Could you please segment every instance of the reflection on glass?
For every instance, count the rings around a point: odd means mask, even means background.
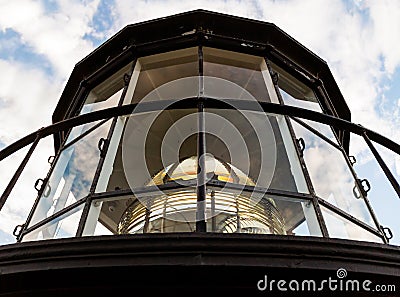
[[[275,102],[275,100],[271,100],[267,88],[267,86],[271,81],[264,58],[260,57],[217,49],[204,47],[203,49],[204,63],[204,74],[205,78],[204,94],[209,97],[223,98],[242,99],[246,100],[253,99],[266,102]],[[222,80],[206,79],[210,77],[220,78]]]
[[[199,88],[198,85],[198,48],[189,48],[140,58],[137,62],[135,68],[131,82],[132,86],[136,87],[129,96],[128,100],[124,104],[137,103],[141,101],[152,101],[183,98],[197,96]],[[179,80],[171,85],[167,84],[172,82]],[[159,86],[163,86],[160,90]],[[190,77],[195,77],[194,79]]]
[[[330,140],[336,144],[338,144],[337,138],[336,137],[331,127],[332,126],[327,125],[317,122],[309,120],[303,119],[298,119],[317,131],[318,132],[323,135]]]
[[[124,75],[130,72],[131,64],[130,62],[129,64],[122,68],[117,72],[95,87],[90,91],[81,110],[80,114],[83,114],[107,108],[117,106],[120,98],[125,84],[124,81]]]
[[[271,195],[264,195],[256,205],[252,198],[253,194],[250,190],[242,191],[213,186],[209,186],[206,198],[206,216],[207,232],[292,235],[321,236],[320,228],[311,202],[295,199],[278,197]],[[140,200],[131,195],[121,196],[93,202],[90,210],[87,224],[93,224],[92,233],[87,232],[83,235],[118,234],[162,233],[179,232],[194,232],[196,228],[197,197],[195,188],[165,190],[161,195],[157,192],[147,192],[146,196],[141,196]],[[91,217],[91,213],[98,213],[95,218]]]
[[[313,90],[305,84],[296,78],[274,63],[269,61],[271,67],[273,71],[279,74],[278,80],[278,84],[281,94],[283,100],[286,105],[291,105],[320,112],[322,111],[317,98]]]
[[[340,238],[345,239],[366,241],[382,243],[382,239],[371,233],[361,227],[356,225],[337,214],[322,206],[321,207],[321,211],[323,215],[328,231],[330,238]]]
[[[250,190],[239,191],[228,187],[222,188],[209,186],[208,189],[206,208],[207,232],[238,233],[267,234],[292,235],[304,235],[321,236],[319,225],[311,202],[291,198],[279,197],[272,195],[254,192]],[[297,227],[303,224],[303,230]],[[258,196],[256,202],[254,196]]]
[[[123,92],[124,84],[124,75],[130,72],[131,64],[130,62],[129,64],[122,68],[114,74],[101,83],[99,84],[90,91],[87,96],[84,104],[79,114],[84,114],[101,110],[117,106],[121,98]],[[67,144],[84,133],[88,130],[96,125],[102,121],[96,121],[94,122],[90,122],[84,125],[76,126],[72,128],[65,143]]]
[[[255,182],[239,169],[228,163],[209,154],[205,156],[207,183],[208,181],[205,206],[207,227],[207,232],[297,235],[304,235],[321,236],[319,225],[311,202],[290,198],[274,197],[258,190],[252,192]],[[196,191],[197,165],[197,158],[193,156],[174,163],[170,164],[156,174],[147,184],[148,189],[141,191],[134,195],[126,195],[93,202],[90,209],[84,232],[84,236],[104,234],[190,232],[196,231],[197,195]],[[157,186],[168,186],[173,185],[176,189],[160,190]],[[213,186],[216,182],[220,186]],[[244,191],[244,186],[249,187]]]
[[[313,100],[317,100],[317,99],[313,97],[309,97],[306,95],[301,96],[303,97],[298,98],[294,97],[281,88],[279,88],[284,104],[289,105],[290,105],[302,108],[319,112],[322,112],[320,105],[315,101]],[[309,92],[313,92],[310,89]],[[302,98],[304,99],[299,99]],[[311,100],[313,101],[308,101]]]
[[[205,117],[206,121],[206,153],[219,161],[208,166],[219,166],[228,163],[242,172],[256,182],[256,186],[304,193],[308,191],[302,170],[289,132],[284,117],[267,115],[263,112],[211,109],[206,109]],[[108,153],[106,158],[110,163],[108,167],[111,171],[100,178],[98,192],[141,187],[146,186],[152,178],[164,168],[183,160],[197,155],[197,111],[193,109],[187,110],[167,110],[160,112],[150,112],[131,115],[125,128],[123,137],[123,129],[116,129],[112,137],[117,140],[110,142],[109,151],[114,151],[115,154]],[[225,178],[228,182],[232,177],[221,177],[220,180]]]
[[[273,199],[269,198],[263,199],[256,205],[252,203],[249,195],[240,195],[224,192],[211,191],[207,196],[206,200],[207,208],[206,218],[207,222],[207,228],[208,232],[229,233],[273,234],[286,234],[284,219],[276,207]],[[191,232],[195,231],[196,209],[196,191],[185,190],[171,191],[164,196],[154,197],[148,198],[147,203],[134,202],[127,208],[118,225],[118,233],[121,234],[129,233],[133,234],[138,233],[158,233],[181,232]]]
[[[198,96],[200,87],[204,87],[204,95],[212,98],[254,99],[261,101],[273,102],[278,103],[264,58],[222,50],[210,48],[203,48],[203,75],[204,79],[200,86],[198,54],[198,48],[189,48],[140,58],[137,63],[131,81],[129,96],[132,100],[126,100],[125,104],[143,101],[150,101],[179,99]]]
[[[110,97],[109,100],[98,102],[99,103],[88,104],[84,106],[81,112],[81,114],[92,112],[99,110],[105,109],[111,107],[117,106],[119,100],[123,91],[122,89]],[[69,144],[69,143],[95,126],[101,123],[103,121],[93,121],[95,122],[90,122],[86,124],[73,127],[70,132],[65,143],[65,145]]]
[[[81,125],[73,127],[70,132],[64,145],[68,145],[73,141],[79,137],[83,134],[88,133],[89,130],[94,129],[98,126],[99,126],[106,121],[104,120],[98,120],[100,121],[96,121]]]
[[[54,153],[54,143],[53,134],[48,137],[41,139],[28,161],[17,182],[13,188],[1,211],[0,220],[0,225],[4,231],[1,244],[15,243],[16,239],[12,234],[17,222],[24,222],[28,216],[37,196],[32,187],[38,176],[46,176],[50,166],[47,163],[48,157]],[[28,145],[0,162],[0,196],[11,179],[31,145]]]
[[[114,131],[113,138],[110,143],[109,150],[115,152],[115,154],[108,153],[106,159],[111,171],[100,178],[98,188],[95,190],[99,192],[106,191],[111,191],[117,189],[125,189],[138,188],[147,186],[154,176],[169,165],[176,163],[177,161],[186,159],[197,155],[197,109],[186,109],[184,110],[168,110],[136,114],[130,115],[125,124],[121,122],[126,127]]]
[[[30,241],[50,239],[60,238],[75,237],[80,219],[83,210],[84,204],[82,204],[62,215],[58,217],[46,224],[36,229],[24,236],[22,241]]]
[[[373,144],[376,149],[379,153],[381,157],[389,168],[390,168],[391,172],[398,181],[400,180],[400,155],[389,149],[380,144],[373,142]]]
[[[212,179],[224,182],[246,185],[255,186],[254,182],[239,169],[228,163],[221,160],[217,159],[211,154],[206,154],[205,157],[206,175],[209,180]],[[197,178],[197,156],[192,156],[178,163],[172,164],[168,166],[155,175],[148,185],[162,185],[171,182],[194,180]]]
[[[244,111],[220,109],[208,109],[207,107],[205,116],[206,130],[206,152],[220,160],[230,163],[250,177],[258,187],[297,192],[307,193],[308,191],[302,170],[284,117],[268,115],[263,112]]]
[[[197,196],[194,188],[190,189],[179,190],[168,192],[161,196],[149,197],[142,197],[141,201],[135,200],[127,207],[118,223],[117,234],[154,233],[185,232],[194,232],[196,223]]]
[[[310,131],[293,121],[292,124],[297,138],[303,138],[305,142],[304,159],[317,195],[332,204],[371,226],[375,226],[363,197],[357,198],[355,194],[359,195],[360,191],[356,185],[355,180],[342,152],[326,142]]]
[[[43,193],[36,208],[29,226],[31,226],[43,219],[59,211],[69,205],[86,196],[89,192],[92,182],[99,160],[100,155],[98,145],[100,138],[106,138],[111,121],[109,121],[71,145],[67,147],[62,151],[52,172],[48,182],[45,186]]]
[[[395,191],[375,158],[362,137],[355,134],[350,134],[350,155],[355,156],[356,162],[353,166],[359,177],[363,179],[366,178],[369,182],[371,186],[370,190],[368,193],[368,199],[378,219],[380,224],[391,229],[394,237],[390,241],[391,244],[400,244],[400,233],[397,231],[400,230],[400,221],[398,218],[398,211],[400,208],[400,202]],[[375,142],[374,146],[379,149],[382,157],[386,157],[386,152],[382,150]],[[388,155],[388,160],[392,157],[392,163],[395,155],[394,152],[392,156]],[[387,163],[388,166],[393,166],[394,164]],[[395,174],[395,169],[391,171]]]
[[[94,98],[91,98],[92,90],[89,94],[87,101],[83,107],[80,114],[84,114],[104,109],[117,106],[120,99],[123,91],[121,87],[117,92],[110,95],[110,96],[105,99],[103,97],[99,98],[95,92],[96,95],[93,95]]]
[[[306,183],[304,175],[294,143],[285,118],[284,116],[275,116],[276,122],[280,130],[275,133],[277,141],[278,154],[277,163],[277,167],[275,170],[274,185],[276,184],[275,180],[279,180],[282,176],[284,172],[290,170],[291,173],[295,182],[296,189],[289,188],[287,184],[286,185],[281,182],[279,186],[271,187],[276,189],[289,190],[296,191],[302,193],[309,193],[308,187]],[[286,153],[289,164],[289,169],[285,169],[287,163],[285,155]]]

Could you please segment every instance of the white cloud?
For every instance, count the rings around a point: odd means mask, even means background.
[[[372,34],[370,37],[371,41],[375,42],[380,49],[384,60],[384,65],[389,74],[393,73],[395,69],[400,63],[400,44],[397,39],[400,35],[400,2],[397,0],[384,0],[378,1],[370,0],[366,0],[364,4],[369,11],[373,28]]]
[[[42,2],[25,0],[17,1],[8,1],[0,0],[0,30],[4,31],[10,29],[18,33],[20,38],[9,39],[0,43],[3,50],[13,50],[18,44],[27,45],[32,51],[32,56],[40,55],[49,60],[54,71],[55,75],[50,77],[41,69],[33,68],[15,60],[0,60],[0,118],[0,142],[9,144],[25,135],[51,123],[51,115],[57,103],[66,79],[76,63],[93,50],[93,44],[84,38],[86,33],[90,35],[92,18],[99,2],[98,0],[84,1],[72,1],[58,0],[56,13],[47,13]],[[52,142],[50,138],[41,142],[38,154],[32,157],[31,161],[3,209],[0,218],[0,229],[9,234],[17,224],[23,223],[35,198],[34,181],[45,176],[48,170],[47,157],[52,154]],[[16,155],[10,157],[0,164],[0,191],[4,190],[6,183],[9,179],[21,160],[26,149]]]
[[[383,90],[380,84],[384,78],[389,77],[400,63],[400,43],[396,42],[396,38],[400,33],[396,34],[400,29],[400,1],[355,1],[353,9],[346,6],[343,1],[297,0],[277,1],[273,0],[255,1],[199,1],[183,2],[175,0],[165,1],[132,1],[116,0],[115,10],[116,20],[116,25],[118,29],[128,24],[200,8],[252,18],[261,19],[275,24],[327,61],[342,92],[353,114],[353,120],[373,129],[376,125],[383,128],[380,132],[390,137],[398,137],[396,130],[387,116],[383,117],[377,113],[376,106]]]
[[[250,1],[232,0],[228,1],[216,0],[198,0],[190,1],[170,0],[166,1],[158,0],[150,1],[142,0],[132,1],[116,0],[115,3],[116,25],[118,30],[125,25],[170,15],[196,9],[204,9],[246,17],[255,18],[259,18],[260,14],[258,7],[257,1]]]
[[[5,74],[0,76],[0,96],[1,100],[0,119],[0,142],[10,144],[25,135],[51,123],[51,115],[58,99],[61,86],[61,81],[53,81],[41,70],[29,68],[25,65],[17,62],[0,60],[0,73]],[[45,177],[48,170],[47,158],[54,153],[52,147],[52,138],[48,137],[40,142],[39,146],[31,159],[1,212],[0,219],[0,229],[10,235],[15,226],[24,222],[34,201],[36,192],[32,186],[36,179]],[[27,151],[28,146],[15,154],[0,162],[0,193],[2,193]],[[4,243],[9,242],[7,238]]]
[[[15,61],[11,61],[0,60],[0,73],[5,74],[0,76],[0,96],[2,103],[0,121],[0,127],[7,127],[1,130],[0,141],[8,144],[27,134],[51,123],[51,114],[57,102],[59,96],[61,85],[61,81],[53,81],[41,70],[29,68],[22,64]]]
[[[53,154],[52,142],[52,137],[47,137],[41,141],[24,170],[22,174],[2,210],[0,214],[0,230],[8,234],[12,234],[15,226],[24,223],[35,200],[37,193],[34,187],[35,181],[39,178],[44,178],[49,169],[49,165],[47,162],[48,157]],[[1,194],[25,155],[29,147],[27,147],[12,155],[6,159],[0,162],[0,192]],[[6,240],[0,236],[0,244],[8,243],[8,240]]]
[[[51,14],[47,14],[44,5],[39,1],[32,1],[26,0],[14,1],[0,0],[0,29],[3,30],[10,28],[19,33],[24,41],[32,47],[36,53],[41,54],[47,57],[53,65],[58,75],[63,78],[70,73],[74,65],[93,50],[93,45],[82,37],[88,34],[92,31],[90,24],[97,7],[99,0],[85,1],[81,2],[76,0],[72,1],[60,0],[57,1],[59,8],[56,13]]]

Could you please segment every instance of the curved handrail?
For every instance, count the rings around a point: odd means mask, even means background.
[[[61,131],[67,130],[73,127],[95,121],[109,119],[118,116],[130,115],[136,111],[144,112],[174,109],[196,108],[198,103],[202,101],[207,103],[206,108],[216,108],[235,109],[253,111],[258,111],[262,110],[268,113],[283,115],[305,119],[321,123],[354,133],[363,137],[392,185],[400,199],[400,188],[399,184],[371,142],[372,140],[400,155],[400,145],[396,143],[388,138],[362,126],[340,118],[310,110],[298,107],[265,102],[252,101],[233,99],[217,99],[205,97],[192,97],[179,100],[165,100],[150,102],[144,102],[109,108],[73,117],[42,128],[18,140],[0,151],[0,162],[4,159],[26,146],[32,144],[31,148],[14,175],[0,199],[0,211],[30,157],[38,142],[43,138]]]
[[[354,133],[361,136],[365,133],[372,140],[382,145],[400,155],[400,145],[386,137],[374,131],[362,126],[340,118],[310,110],[298,107],[265,102],[256,102],[234,99],[217,99],[205,97],[192,97],[179,100],[179,106],[175,100],[164,100],[161,106],[165,109],[181,109],[195,107],[201,98],[208,103],[206,108],[225,108],[229,109],[238,108],[242,110],[259,111],[261,106],[264,112],[301,118],[325,124]],[[81,115],[64,120],[42,128],[35,132],[31,133],[6,147],[0,151],[0,161],[24,147],[34,142],[38,135],[43,138],[57,132],[67,130],[73,127],[95,121],[131,114],[140,105],[140,112],[161,110],[158,101],[135,104],[130,104],[117,107],[113,107]],[[231,106],[229,102],[233,103]]]

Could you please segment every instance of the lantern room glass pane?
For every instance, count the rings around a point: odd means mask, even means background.
[[[228,233],[274,234],[279,235],[289,235],[322,236],[320,228],[317,220],[312,202],[295,198],[283,197],[264,193],[258,189],[237,189],[226,187],[223,188],[209,185],[207,188],[206,207],[207,232]]]
[[[214,156],[219,160],[231,164],[246,174],[255,186],[271,189],[305,193],[308,193],[308,189],[300,163],[290,134],[284,117],[267,114],[263,112],[236,110],[206,108],[205,113],[206,137],[206,150],[207,154]],[[230,178],[235,180],[235,175]]]
[[[221,187],[209,186],[206,197],[206,216],[207,232],[224,233],[235,233],[321,236],[321,232],[312,203],[301,199],[279,197],[272,195],[265,195],[257,204],[253,203],[251,190],[242,191],[233,189],[221,191]],[[112,234],[131,234],[185,232],[194,232],[196,228],[196,213],[197,197],[195,188],[188,187],[165,190],[161,192],[150,188],[145,195],[138,198],[131,195],[125,195],[93,201],[90,210],[84,233],[84,236]]]
[[[66,140],[64,146],[66,146],[68,145],[76,139],[78,139],[82,135],[91,132],[88,130],[95,129],[108,120],[98,120],[100,121],[96,121],[81,125],[73,127]]]
[[[336,144],[338,144],[338,142],[333,130],[331,126],[314,121],[309,120],[301,118],[299,118],[297,119],[314,129],[318,132],[323,135],[331,141],[335,143]]]
[[[82,108],[79,114],[84,114],[97,111],[108,108],[117,106],[121,98],[123,91],[124,85],[124,81],[123,77],[125,73],[129,73],[130,68],[132,64],[129,64],[90,91]],[[90,122],[85,124],[73,127],[70,131],[65,142],[65,146],[66,145],[95,126],[101,123],[102,121],[98,121]]]
[[[303,138],[305,145],[304,154],[304,158],[312,183],[317,195],[328,202],[371,226],[376,227],[359,188],[358,187],[348,164],[342,152],[319,137],[307,129],[291,120],[297,138]]]
[[[107,136],[111,121],[108,121],[84,137],[67,147],[61,151],[49,179],[48,183],[44,186],[44,190],[40,198],[30,222],[29,227],[57,212],[84,197],[88,194],[100,159],[100,152],[98,147],[99,139],[108,137]]]
[[[80,112],[80,114],[83,114],[96,111],[103,109],[117,106],[121,96],[122,92],[125,85],[124,79],[124,75],[130,72],[132,63],[130,63],[122,68],[92,89],[90,91]]]
[[[31,241],[51,239],[62,238],[75,237],[83,210],[85,204],[80,204],[80,205],[60,216],[30,232],[23,237],[23,242],[27,241]]]
[[[96,192],[100,192],[144,187],[153,185],[153,177],[158,174],[161,170],[188,158],[197,157],[197,135],[198,131],[197,124],[197,109],[173,109],[169,110],[139,113],[135,113],[127,117],[121,117],[119,118],[109,146],[107,155],[105,159],[107,166],[103,166]]]
[[[203,47],[204,67],[204,96],[215,98],[231,99],[254,100],[266,102],[273,102],[270,97],[267,86],[270,83],[272,87],[270,76],[264,58],[235,52],[212,48]]]
[[[124,75],[130,73],[132,65],[132,63],[129,63],[118,71],[90,90],[80,111],[80,115],[118,106],[120,100],[122,95],[125,84],[124,79]],[[65,142],[65,146],[66,145],[98,124],[103,121],[94,121],[81,125],[73,127],[70,131]]]
[[[124,104],[164,100],[175,100],[190,97],[197,97],[199,89],[198,78],[199,73],[198,52],[198,47],[168,52],[139,58],[136,63],[132,76],[128,92]]]
[[[400,208],[400,201],[396,193],[379,164],[367,145],[363,137],[355,134],[350,134],[350,155],[354,156],[356,161],[353,166],[358,176],[362,179],[367,179],[370,184],[370,191],[368,191],[368,199],[381,225],[385,227],[389,227],[393,233],[393,237],[390,241],[391,244],[400,244],[400,221],[398,217],[398,212]],[[385,160],[387,161],[391,160],[392,163],[386,163],[391,169],[395,160],[395,152],[390,155],[385,155],[390,151],[383,151],[379,144],[373,143],[374,147],[378,149],[382,157],[390,157]],[[393,174],[396,174],[396,170],[392,170]]]
[[[307,109],[319,112],[322,112],[318,99],[313,90],[308,86],[271,61],[269,61],[270,66],[274,72],[278,73],[278,86],[280,90],[282,98],[285,104]]]
[[[343,217],[326,208],[327,207],[320,206],[322,214],[324,218],[328,231],[330,238],[340,238],[345,239],[365,241],[382,243],[383,241],[381,238],[375,235],[363,228],[349,221]]]
[[[16,224],[20,224],[26,220],[37,197],[37,193],[32,186],[37,178],[41,176],[46,176],[50,166],[48,159],[54,152],[54,139],[52,134],[40,140],[25,166],[2,208],[0,218],[0,229],[3,233],[2,241],[0,245],[15,242],[16,238],[12,235]],[[16,171],[22,160],[26,155],[32,145],[28,145],[0,161],[0,196],[9,182],[12,176]],[[7,176],[10,172],[11,176]]]

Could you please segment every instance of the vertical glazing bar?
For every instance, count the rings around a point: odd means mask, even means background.
[[[163,210],[161,225],[161,233],[165,233],[165,226],[167,225],[166,222],[167,210],[168,204],[168,200],[169,199],[165,198],[164,197]]]
[[[205,126],[204,110],[204,106],[203,102],[199,102],[198,107],[198,139],[197,143],[198,149],[197,159],[198,163],[197,170],[197,201],[196,224],[196,232],[206,232],[205,210],[206,202],[206,175],[205,152],[205,134],[204,130]]]
[[[216,217],[215,206],[215,190],[211,191],[211,212],[212,228],[212,232],[216,232]]]
[[[115,129],[115,127],[117,123],[118,117],[115,117],[112,122],[106,139],[103,147],[100,154],[100,160],[97,167],[90,190],[90,193],[93,194],[95,190],[98,183],[101,171],[104,164],[109,145]],[[121,106],[123,104],[124,100],[129,84],[129,79],[131,74],[133,70],[133,66],[130,71],[130,75],[124,76],[124,88],[119,100],[118,106]]]
[[[103,167],[109,147],[110,142],[117,124],[118,117],[114,117],[110,126],[107,137],[108,138],[103,141],[103,145],[104,144],[100,150],[100,159],[98,163],[94,177],[90,188],[89,193],[88,199],[86,203],[79,223],[78,230],[75,237],[81,237],[85,229],[85,225],[87,224],[88,217],[91,205],[91,196],[95,191],[98,184]],[[133,62],[129,74],[125,74],[123,78],[124,82],[124,87],[117,106],[122,106],[128,89],[131,76],[135,66],[135,62]]]
[[[378,152],[372,143],[365,131],[362,135],[367,144],[377,161],[384,172],[389,181],[396,192],[399,198],[400,198],[400,186],[396,179]]]
[[[241,224],[239,212],[239,206],[237,198],[236,199],[236,204],[235,202],[236,210],[236,233],[241,233]]]
[[[348,155],[344,148],[341,145],[340,150],[342,153],[350,171],[351,172],[354,179],[359,188],[360,193],[362,188],[363,187],[361,183],[360,183],[356,172],[351,163]],[[368,199],[366,194],[361,194],[367,207],[374,222],[377,230],[380,230],[380,226],[381,226],[377,217]]]
[[[302,121],[296,118],[292,119],[301,125],[308,130],[315,134],[326,142],[330,145],[331,145],[337,149],[341,152],[356,183],[360,189],[360,192],[362,187],[362,186],[359,181],[356,172],[353,167],[350,161],[348,154],[345,149],[341,146],[338,145],[321,133],[317,130],[311,127]],[[378,220],[374,212],[366,195],[365,196],[362,194],[364,200],[373,220],[378,231],[379,229],[380,231],[380,225]]]
[[[41,134],[39,129],[36,135],[36,137],[24,158],[17,169],[9,183],[5,189],[1,197],[0,198],[0,211],[2,209],[15,185],[22,173],[26,165],[34,151],[37,146],[37,145],[41,138]]]
[[[145,219],[143,230],[143,233],[148,233],[149,231],[150,222],[151,210],[153,202],[153,199],[148,199],[146,202]]]
[[[199,62],[199,90],[198,115],[198,127],[197,150],[197,197],[196,220],[196,232],[206,232],[205,210],[206,204],[206,178],[205,155],[206,151],[205,128],[204,103],[201,98],[204,94],[203,67],[203,57],[202,46],[199,46],[198,50]]]
[[[88,215],[89,213],[92,202],[92,197],[90,193],[86,199],[85,203],[81,216],[78,226],[77,231],[75,236],[77,237],[81,237],[83,233]]]

